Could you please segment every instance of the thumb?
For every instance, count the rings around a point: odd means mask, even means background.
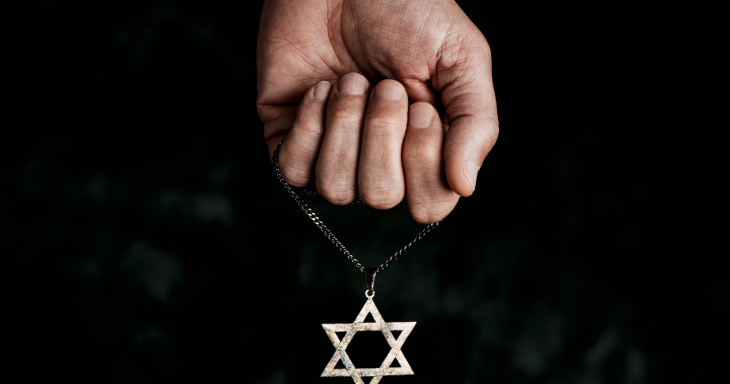
[[[473,23],[470,33],[461,34],[455,43],[464,49],[452,50],[450,54],[442,56],[438,63],[437,77],[432,79],[433,86],[440,94],[449,126],[444,143],[444,164],[447,180],[451,188],[461,196],[470,196],[476,188],[477,175],[485,158],[496,142],[498,134],[498,120],[494,90],[492,79],[491,53],[486,40]]]

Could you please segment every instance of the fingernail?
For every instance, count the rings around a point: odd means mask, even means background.
[[[480,169],[480,165],[477,165],[476,161],[472,159],[468,159],[466,163],[466,175],[470,182],[473,190],[475,189],[477,176]]]
[[[341,93],[345,94],[358,95],[362,95],[365,93],[368,83],[364,76],[356,73],[349,73],[343,77],[339,85],[339,89]]]
[[[322,100],[326,99],[330,92],[331,86],[330,82],[324,81],[316,85],[314,92],[314,97]]]
[[[375,96],[382,98],[396,100],[401,100],[403,93],[403,87],[398,83],[394,81],[384,81],[376,86]]]
[[[412,105],[409,110],[409,126],[416,128],[426,128],[430,126],[432,122],[433,118],[434,112],[433,108],[427,104],[418,103]]]

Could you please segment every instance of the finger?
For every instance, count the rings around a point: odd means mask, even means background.
[[[324,130],[324,116],[326,103],[332,86],[328,81],[322,81],[310,89],[305,95],[298,108],[296,117],[283,145],[280,150],[279,163],[282,176],[291,186],[304,187],[310,183],[313,175],[318,152],[322,141]]]
[[[270,160],[273,156],[273,153],[281,140],[285,138],[287,134],[290,130],[296,117],[297,111],[297,106],[261,105],[257,106],[262,121],[264,124],[264,136],[269,152]]]
[[[369,83],[365,77],[357,73],[350,73],[343,76],[332,92],[327,107],[325,132],[316,166],[316,186],[321,196],[332,204],[340,205],[349,204],[357,197],[357,168],[364,111],[366,106]]]
[[[408,108],[408,99],[404,87],[398,82],[394,80],[383,80],[376,87],[368,104],[364,122],[360,157],[358,171],[358,183],[360,196],[367,205],[377,209],[389,209],[401,202],[405,193],[405,184],[401,159],[402,144],[406,128]]]
[[[444,129],[435,108],[426,102],[416,102],[409,108],[408,125],[403,144],[402,160],[406,183],[406,204],[410,214],[419,223],[426,224],[438,222],[445,217],[454,209],[459,197],[447,184],[443,172],[443,155]]]
[[[460,196],[469,196],[475,191],[478,172],[486,156],[496,142],[499,130],[495,96],[492,80],[491,54],[488,43],[474,25],[471,35],[475,43],[464,46],[461,50],[451,50],[449,54],[444,54],[440,59],[434,80],[434,86],[441,95],[449,126],[445,141],[444,154],[446,177],[451,188]]]

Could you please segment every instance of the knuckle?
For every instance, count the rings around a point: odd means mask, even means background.
[[[423,140],[408,143],[412,145],[405,145],[403,151],[403,156],[405,161],[411,161],[415,164],[428,166],[430,167],[435,165],[440,167],[440,163],[443,152],[442,146],[432,141]]]
[[[403,119],[390,113],[376,113],[368,119],[366,123],[370,134],[385,136],[390,136],[396,134],[400,134],[405,131],[405,123]]]
[[[321,197],[330,203],[336,205],[345,205],[349,204],[355,200],[355,192],[353,187],[340,184],[322,183],[317,183],[317,190]]]
[[[293,186],[298,187],[303,187],[309,184],[311,177],[311,170],[305,168],[292,165],[290,162],[280,162],[280,171],[282,176],[287,183]]]
[[[328,121],[326,130],[333,130],[349,132],[360,132],[362,125],[362,119],[361,115],[355,115],[342,112],[335,112]]]
[[[339,108],[335,107],[330,113],[330,120],[339,121],[344,121],[344,122],[348,121],[357,120],[357,121],[361,120],[363,116],[363,112],[358,109],[352,108]]]
[[[310,178],[308,173],[304,171],[298,169],[290,168],[281,168],[281,175],[287,183],[292,186],[297,187],[306,187],[309,183]]]
[[[451,203],[437,203],[436,204],[420,205],[413,208],[410,213],[413,219],[420,224],[429,224],[437,222],[446,217],[451,211],[453,208]]]
[[[305,121],[305,122],[297,120],[294,124],[292,128],[292,132],[298,132],[298,134],[308,140],[316,140],[318,143],[323,135],[323,131],[321,126],[319,122]]]
[[[489,131],[491,131],[492,135],[493,135],[495,140],[499,133],[499,121],[495,118],[490,116],[487,120],[487,127]]]
[[[395,207],[403,198],[404,193],[403,189],[393,188],[363,188],[360,192],[361,199],[370,207],[381,210],[388,209]]]
[[[437,222],[445,218],[455,207],[460,197],[452,191],[438,188],[430,188],[414,191],[414,193],[409,198],[407,206],[410,214],[414,220],[421,224],[429,224]]]

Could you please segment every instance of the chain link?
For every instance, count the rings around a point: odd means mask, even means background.
[[[294,199],[299,206],[321,231],[361,272],[366,273],[366,269],[346,248],[334,235],[314,212],[303,200],[301,196],[296,192],[300,192],[314,196],[318,195],[316,191],[311,189],[294,187],[288,184],[282,177],[279,166],[279,152],[284,140],[282,140],[277,146],[273,154],[272,161],[272,165],[277,177],[281,184],[283,184],[287,191]],[[382,273],[409,249],[414,244],[442,222],[441,221],[427,225],[415,238],[389,258],[376,269],[374,273]],[[351,204],[357,205],[366,205],[359,196],[356,201]],[[398,206],[403,207],[406,205],[402,202]]]

